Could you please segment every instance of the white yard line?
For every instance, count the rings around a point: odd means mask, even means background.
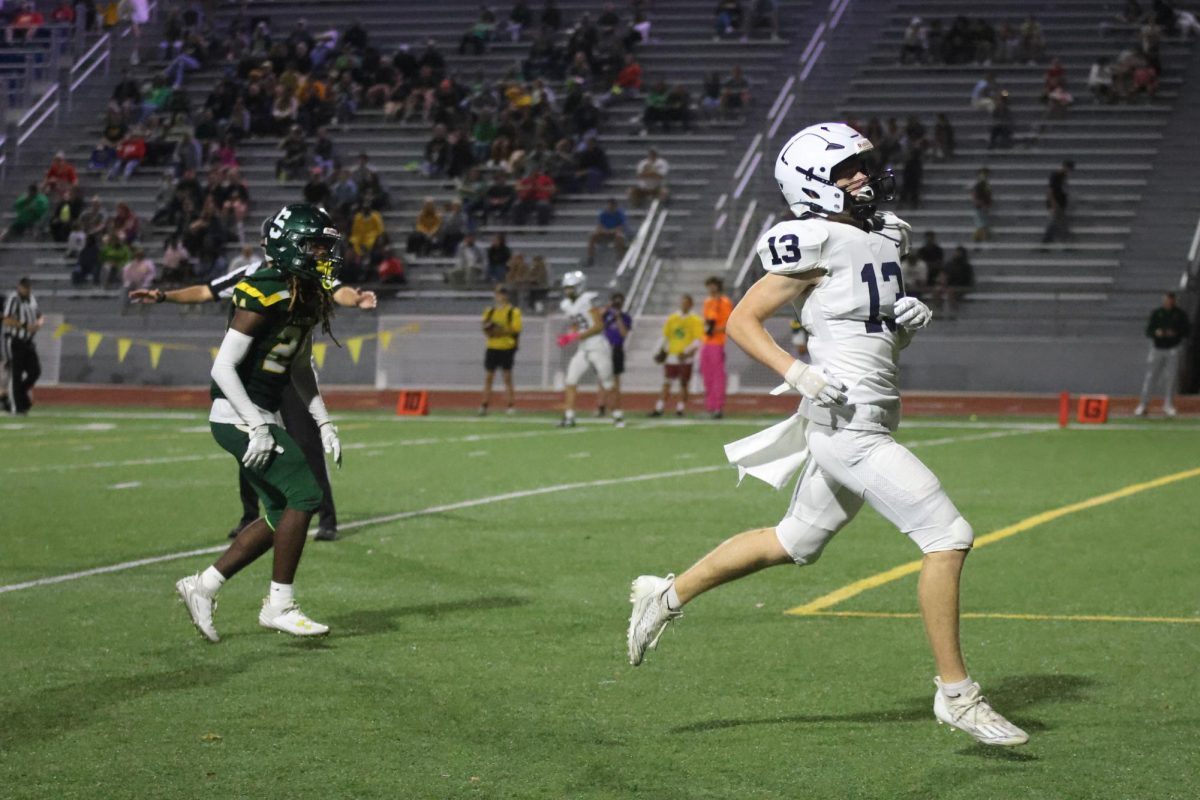
[[[412,518],[449,512],[499,502],[568,491],[686,476],[729,469],[726,464],[663,472],[651,473],[617,478],[567,483],[482,497],[340,524],[339,530],[348,530]],[[128,570],[144,566],[224,551],[229,546],[226,544],[140,559],[76,572],[8,585],[0,586],[0,593],[11,592],[70,581],[92,576]]]
[[[562,492],[701,474],[731,469],[728,464],[721,464],[607,479],[567,483],[482,497],[340,524],[338,530],[348,530],[418,517],[431,515],[500,502]],[[139,567],[202,555],[222,552],[228,547],[228,543],[214,546],[147,558],[9,585],[0,586],[0,593],[12,592],[70,581],[92,576],[128,570]],[[989,433],[914,442],[907,445],[911,448],[949,444],[1033,433],[1038,432],[1034,430],[994,431]]]

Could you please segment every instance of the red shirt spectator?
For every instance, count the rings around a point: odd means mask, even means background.
[[[51,21],[61,23],[73,23],[75,20],[75,10],[69,0],[60,0],[59,4],[55,8],[51,14]]]
[[[642,70],[639,64],[635,61],[633,56],[630,54],[626,56],[626,61],[625,65],[618,74],[615,82],[614,89],[618,88],[623,91],[634,90],[640,90],[642,85]]]
[[[78,177],[75,169],[66,159],[65,152],[59,151],[53,159],[44,179],[47,189],[52,191],[67,186],[73,186],[78,184]]]
[[[544,172],[539,171],[531,175],[527,175],[519,180],[517,186],[517,192],[520,200],[531,200],[540,202],[553,200],[557,192],[557,188],[554,179]]]
[[[13,31],[24,31],[26,35],[26,40],[31,39],[37,29],[45,23],[45,19],[43,15],[33,7],[33,3],[25,3],[22,8],[13,18],[10,27]]]
[[[139,134],[131,134],[121,141],[117,148],[119,161],[140,161],[144,159],[146,151],[145,139]]]

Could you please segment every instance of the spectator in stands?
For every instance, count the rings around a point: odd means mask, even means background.
[[[951,319],[956,315],[959,303],[963,297],[974,285],[974,273],[965,246],[956,246],[951,258],[947,260],[932,289],[934,299],[940,307],[941,312]]]
[[[741,35],[743,30],[744,12],[741,0],[719,0],[714,13],[715,19],[715,27],[713,41],[718,41],[723,38]]]
[[[223,138],[218,146],[213,149],[211,156],[211,162],[223,168],[235,168],[239,166],[239,162],[236,147],[236,142],[233,136],[227,134]]]
[[[504,283],[514,294],[518,293],[524,286],[527,280],[528,270],[528,266],[525,255],[520,252],[516,252],[510,258],[506,267]]]
[[[924,138],[910,142],[904,153],[904,160],[900,179],[898,202],[901,207],[918,208],[920,204],[920,193],[923,180],[924,158]]]
[[[1068,190],[1068,176],[1075,166],[1073,160],[1066,160],[1049,176],[1046,197],[1046,205],[1051,217],[1042,238],[1042,244],[1067,240],[1070,236],[1068,216],[1069,195]]]
[[[457,200],[452,200],[444,204],[441,224],[437,238],[437,248],[445,256],[452,256],[456,251],[459,243],[464,237],[470,226],[461,202]]]
[[[366,198],[368,193],[374,191],[378,196],[375,202],[378,203],[377,207],[381,209],[387,208],[389,204],[388,194],[379,173],[369,161],[368,153],[363,152],[359,154],[357,167],[352,173],[352,178],[359,188],[360,195]]]
[[[743,111],[749,106],[751,99],[749,84],[743,73],[741,65],[735,65],[731,71],[730,77],[724,82],[721,93],[720,106],[722,112],[726,117],[734,116]]]
[[[79,286],[89,282],[97,284],[101,281],[101,262],[100,239],[96,236],[86,236],[83,245],[77,256],[76,265],[72,272],[71,279],[73,285]]]
[[[203,166],[205,161],[202,146],[189,131],[184,131],[174,149],[171,160],[175,175],[179,176],[188,170],[199,171]]]
[[[308,145],[304,137],[302,129],[297,125],[293,125],[283,140],[278,144],[277,149],[282,151],[282,156],[276,161],[276,179],[282,182],[292,180],[294,176],[299,176],[307,169],[309,161]]]
[[[66,158],[65,152],[60,150],[55,155],[43,179],[43,187],[45,192],[52,195],[78,185],[78,177],[75,169]]]
[[[468,233],[460,243],[455,254],[455,265],[445,273],[445,280],[453,286],[468,286],[478,284],[484,275],[484,270],[487,259],[483,251],[476,242],[476,237],[474,233]]]
[[[642,87],[642,70],[633,53],[626,53],[624,57],[624,63],[617,75],[609,92],[614,96],[627,95],[631,97],[637,97]]]
[[[1009,92],[1002,90],[996,95],[993,109],[991,113],[992,121],[989,137],[988,149],[1007,149],[1012,147],[1014,126],[1012,113],[1009,101]]]
[[[701,92],[700,107],[706,119],[711,119],[717,116],[720,109],[723,92],[720,74],[714,71],[706,74],[703,80]]]
[[[113,215],[108,223],[108,229],[122,241],[131,245],[139,238],[140,228],[140,220],[127,203],[118,201]]]
[[[40,27],[45,24],[45,18],[36,8],[33,2],[22,2],[17,11],[11,19],[5,31],[5,41],[11,45],[18,38],[27,43],[32,41]]]
[[[124,180],[128,180],[136,170],[146,155],[146,141],[140,128],[134,128],[121,140],[116,149],[116,158],[106,177],[109,180],[114,180],[119,176]]]
[[[513,209],[513,220],[516,225],[525,225],[531,213],[536,213],[537,224],[543,226],[549,224],[553,211],[553,203],[557,193],[557,188],[553,179],[539,166],[534,166],[517,182],[517,199]]]
[[[668,161],[660,156],[655,148],[649,148],[646,157],[637,164],[635,182],[629,191],[629,202],[631,207],[640,208],[650,200],[665,201],[669,192],[665,183],[669,168]]]
[[[376,271],[379,282],[386,284],[406,285],[407,281],[405,264],[393,248],[389,246],[384,248],[383,252]]]
[[[74,23],[76,16],[71,0],[58,0],[57,4],[51,13],[51,21],[57,23]],[[94,16],[94,8],[92,13]]]
[[[774,41],[780,40],[780,31],[778,5],[778,0],[753,0],[748,28],[748,32],[752,35],[759,29],[765,28],[769,31],[770,39]]]
[[[420,168],[420,173],[426,177],[439,177],[445,174],[449,156],[449,143],[447,139],[447,131],[445,125],[435,125],[431,137],[425,145],[423,158]]]
[[[945,261],[944,251],[936,239],[936,233],[928,230],[925,235],[925,242],[916,252],[917,256],[925,263],[927,272],[925,278],[926,285],[935,286],[943,270]]]
[[[250,245],[243,245],[240,249],[239,253],[229,264],[229,270],[233,271],[247,267],[252,265],[256,262],[261,261],[254,246]]]
[[[990,183],[990,175],[988,167],[981,167],[970,192],[974,215],[975,229],[972,238],[976,243],[991,240],[991,227],[990,218],[993,201],[993,195]]]
[[[496,27],[496,21],[495,14],[487,6],[483,6],[476,21],[461,37],[458,49],[460,55],[464,54],[469,51],[476,55],[481,55],[486,52],[488,45],[491,41]]]
[[[922,299],[926,296],[925,276],[927,272],[926,265],[913,251],[903,256],[900,264],[902,281],[906,295]],[[798,323],[797,319],[793,325],[793,331]],[[807,338],[804,345],[807,354]]]
[[[994,72],[988,72],[973,86],[971,97],[971,104],[973,108],[991,114],[995,107],[995,97],[999,90],[996,84]]]
[[[17,198],[13,205],[14,218],[11,224],[0,237],[0,242],[12,237],[18,237],[24,235],[28,230],[38,230],[45,220],[50,207],[50,200],[40,189],[38,185],[34,183],[29,185],[25,194]]]
[[[525,280],[525,287],[528,292],[529,307],[533,309],[535,314],[540,314],[546,310],[546,296],[550,291],[550,272],[546,267],[546,257],[541,255],[535,255],[529,266],[529,270]]]
[[[901,64],[917,63],[922,64],[928,60],[929,45],[927,35],[927,29],[921,17],[913,16],[904,32],[900,51],[899,60]]]
[[[1114,80],[1111,59],[1105,56],[1100,56],[1090,67],[1087,86],[1096,101],[1104,103],[1113,103],[1117,98],[1114,86]]]
[[[153,260],[148,257],[143,248],[138,247],[133,250],[131,259],[124,266],[122,270],[122,296],[127,297],[128,293],[136,289],[147,289],[151,287],[157,278],[157,270]]]
[[[502,232],[496,234],[486,253],[486,274],[488,282],[493,284],[500,284],[506,280],[508,263],[512,256],[512,252],[507,244],[506,235]]]
[[[313,146],[313,164],[320,169],[322,176],[327,179],[332,177],[339,164],[339,160],[335,144],[329,136],[328,127],[322,126],[317,129],[317,136]]]
[[[1175,293],[1169,292],[1164,295],[1161,307],[1155,309],[1149,318],[1145,333],[1153,341],[1146,362],[1146,371],[1138,405],[1133,413],[1137,416],[1145,416],[1154,391],[1161,380],[1165,380],[1163,411],[1168,418],[1177,415],[1173,401],[1177,381],[1179,356],[1185,350],[1190,328],[1188,316],[1177,304]]]
[[[100,249],[100,261],[101,267],[97,283],[108,287],[115,283],[115,277],[125,264],[129,262],[132,252],[128,244],[115,234],[110,233],[104,236]]]
[[[532,27],[534,20],[534,14],[527,0],[515,0],[507,20],[507,31],[512,42],[515,43],[519,41],[524,30]]]
[[[506,172],[497,170],[494,175],[492,184],[485,193],[485,202],[482,212],[482,223],[487,226],[490,217],[496,216],[502,221],[507,219],[516,199],[516,193],[512,185],[507,182]]]
[[[160,261],[162,268],[162,278],[164,283],[182,284],[188,282],[191,277],[190,255],[183,244],[180,236],[176,233],[172,233],[165,241]],[[243,255],[248,249],[253,255],[253,247],[243,246]]]
[[[596,248],[599,243],[609,241],[613,242],[617,252],[618,259],[623,256],[627,246],[628,230],[626,215],[619,207],[616,199],[609,199],[605,207],[598,215],[598,223],[589,239],[585,266],[590,267],[594,265]]]
[[[685,86],[681,84],[675,84],[667,94],[663,126],[665,132],[670,132],[672,123],[679,123],[684,131],[691,131],[691,98]]]
[[[1030,14],[1022,24],[1020,28],[1022,59],[1030,63],[1035,63],[1043,59],[1045,54],[1045,42],[1041,26],[1034,15]]]
[[[89,157],[87,169],[99,173],[106,173],[114,165],[116,158],[117,150],[115,145],[106,139],[102,138],[93,149]]]
[[[84,209],[84,202],[78,186],[68,184],[56,203],[49,219],[49,231],[54,242],[63,243],[67,241],[78,220]]]
[[[669,122],[667,112],[668,89],[665,81],[659,80],[645,93],[642,120],[642,125],[639,135],[646,136],[656,125],[665,130],[669,130]]]
[[[595,137],[588,137],[582,149],[578,154],[576,160],[576,177],[577,185],[584,191],[590,193],[599,192],[611,173],[607,154]]]
[[[481,216],[485,208],[488,183],[484,180],[482,169],[473,166],[465,175],[460,177],[457,183],[456,190],[460,202],[469,220],[469,226],[473,228],[475,218]]]
[[[304,202],[328,208],[331,195],[330,189],[323,177],[321,168],[315,166],[310,169],[310,176],[302,191]]]
[[[577,174],[577,161],[568,138],[562,138],[557,143],[552,151],[547,155],[544,165],[544,169],[554,180],[560,192],[567,193],[578,191],[580,187]]]
[[[361,203],[356,208],[351,224],[349,241],[351,250],[350,279],[354,279],[358,276],[368,274],[380,260],[383,250],[389,241],[382,216],[379,211]]]
[[[432,198],[426,198],[415,220],[413,229],[408,238],[406,250],[408,253],[423,256],[429,255],[437,245],[439,232],[442,224],[442,216]]]
[[[348,169],[342,168],[337,171],[336,177],[330,188],[331,193],[330,200],[330,209],[336,217],[349,217],[350,211],[359,198],[359,188]]]
[[[946,160],[954,155],[956,143],[955,138],[955,131],[950,121],[945,113],[939,113],[936,118],[933,134],[932,149],[932,156],[939,161]]]

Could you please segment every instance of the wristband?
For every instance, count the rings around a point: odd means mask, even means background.
[[[166,301],[166,292],[160,289],[156,289],[155,303],[162,303]]]

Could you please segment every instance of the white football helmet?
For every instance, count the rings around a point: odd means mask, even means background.
[[[879,175],[872,175],[864,161],[859,167],[868,177],[867,182],[848,191],[836,185],[831,175],[837,166],[850,159],[859,159],[873,149],[872,142],[844,123],[821,123],[806,128],[793,136],[782,148],[775,164],[775,178],[791,210],[798,215],[814,213],[821,215],[848,213],[858,219],[868,219],[874,215],[876,203],[894,199],[895,181],[889,169]]]
[[[586,276],[582,271],[576,270],[565,273],[562,278],[561,284],[564,290],[569,292],[572,291],[577,294],[583,291],[586,285]]]

